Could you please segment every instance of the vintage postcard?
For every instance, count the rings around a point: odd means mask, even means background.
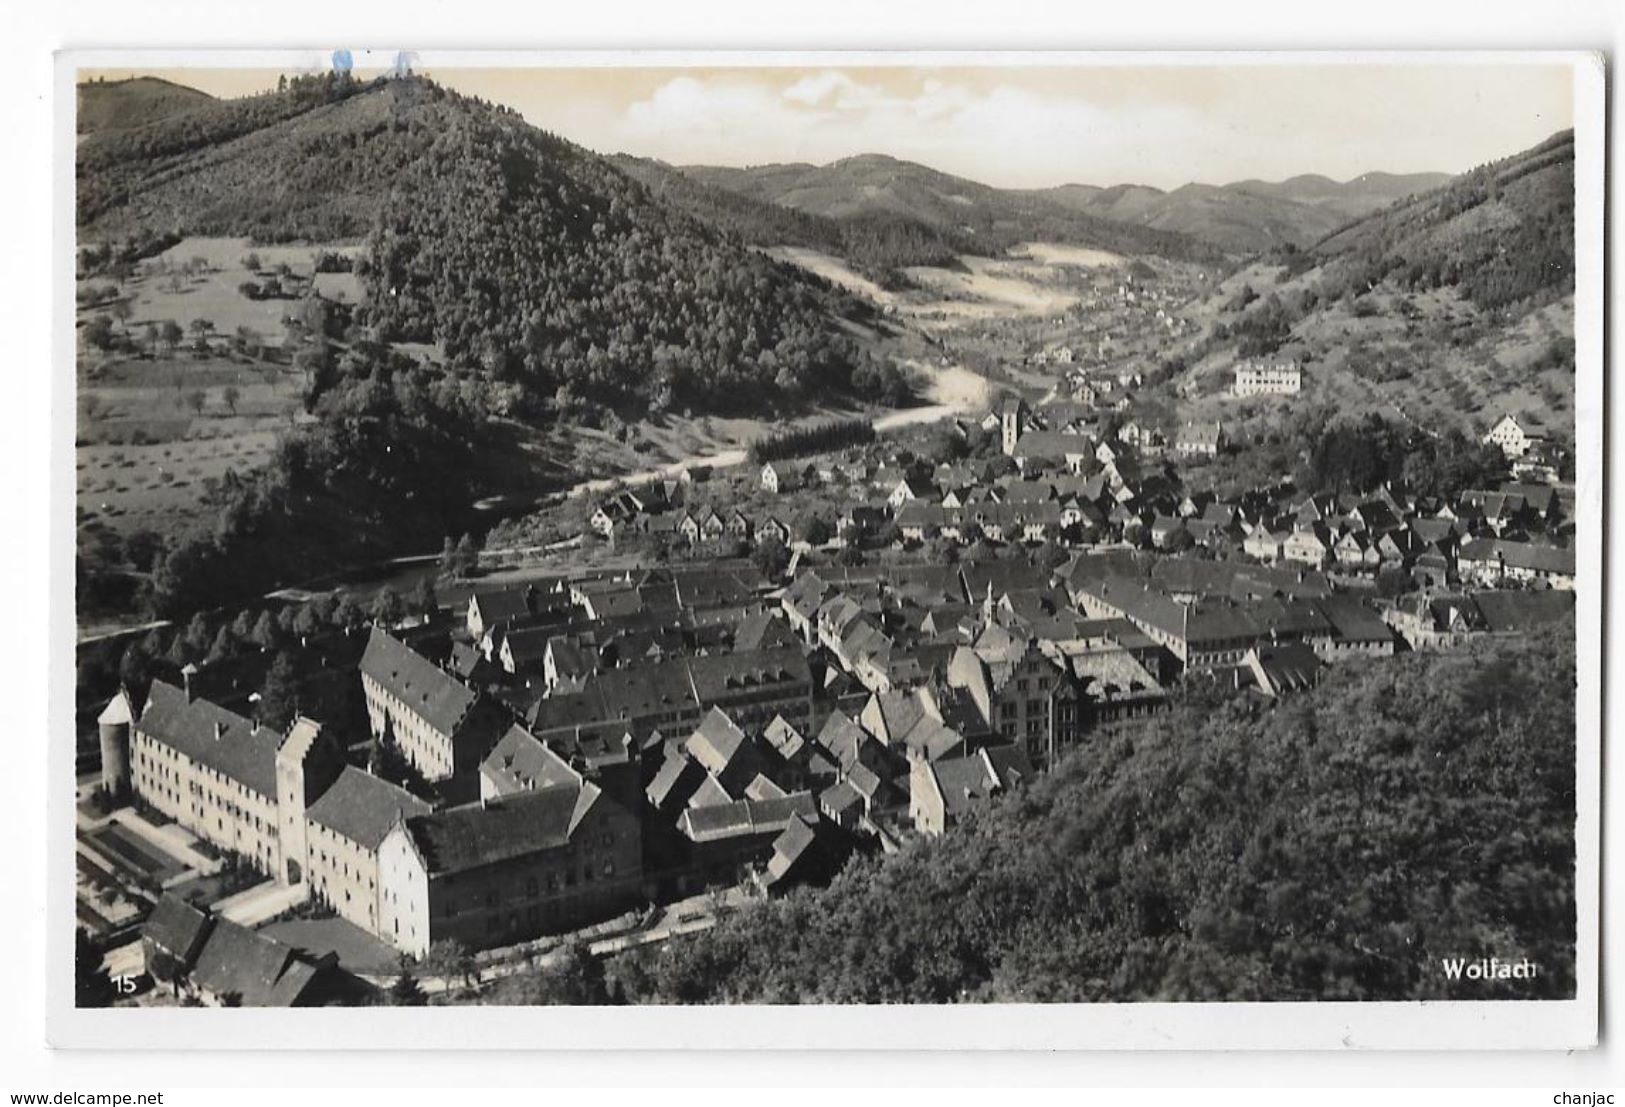
[[[509,1046],[1585,1048],[1597,1037],[1601,545],[1603,62],[1587,54],[500,54],[345,51],[76,53],[59,57],[58,390],[71,446],[71,595],[62,599],[53,744],[52,1040],[67,1046]]]

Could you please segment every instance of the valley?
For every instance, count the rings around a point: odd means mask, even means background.
[[[946,145],[881,144],[1044,187],[999,187],[885,153],[742,138],[712,166],[590,148],[464,83],[396,68],[364,79],[336,59],[332,71],[283,75],[251,95],[216,98],[154,77],[84,82],[76,155],[76,771],[78,982],[89,1006],[1032,1002],[1465,998],[1418,962],[1495,937],[1551,967],[1525,1000],[1573,996],[1575,618],[1590,590],[1590,493],[1575,476],[1575,137],[1568,130],[1455,175],[1369,173],[1170,186],[1087,184],[1088,172],[1171,174],[1132,144],[1097,165],[1098,113],[1067,109],[1039,162],[1006,176],[987,116],[971,158]],[[828,138],[858,111],[896,112],[887,90],[832,72],[781,83],[772,111]],[[615,116],[631,128],[680,110],[702,131],[732,117],[687,73]],[[910,132],[959,125],[956,104],[1009,102],[925,80]],[[1177,170],[1296,170],[1277,156],[1190,154]],[[1048,85],[1088,75],[1008,69],[1000,80]],[[725,81],[729,105],[765,80]],[[1478,896],[1513,905],[1490,923]]]

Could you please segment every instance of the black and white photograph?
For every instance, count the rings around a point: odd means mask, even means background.
[[[1125,1044],[1199,1044],[1250,1033],[1224,1012],[1256,1004],[1259,1046],[1391,1012],[1388,1038],[1325,1031],[1319,1045],[1446,1043],[1450,1020],[1470,1008],[1490,1040],[1582,1049],[1596,1042],[1602,528],[1601,57],[1587,54],[505,54],[340,49],[278,53],[91,51],[57,58],[64,184],[56,271],[65,317],[72,521],[72,700],[53,722],[53,837],[54,940],[73,947],[51,992],[132,1042],[169,1018],[229,1033],[240,1008],[275,1008],[309,1032],[334,1007],[363,1027],[407,1007],[473,1026],[568,1007],[606,1032],[727,1009],[747,1028],[795,1018],[954,1008],[1120,1027]]]

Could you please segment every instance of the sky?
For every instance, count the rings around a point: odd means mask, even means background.
[[[1214,184],[1317,173],[1342,181],[1369,171],[1454,173],[1517,152],[1573,124],[1571,72],[1565,64],[1506,61],[1432,61],[1409,64],[1371,63],[1147,65],[1143,64],[866,66],[419,68],[454,89],[511,106],[533,123],[601,153],[624,152],[680,164],[755,165],[778,162],[823,163],[862,153],[885,153],[1000,187],[1135,183],[1170,188],[1193,181]],[[143,69],[218,95],[241,95],[275,85],[276,69]],[[134,70],[101,70],[109,78]]]

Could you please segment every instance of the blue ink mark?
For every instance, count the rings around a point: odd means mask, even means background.
[[[334,69],[340,72],[348,72],[352,67],[352,54],[346,49],[339,49],[332,52],[332,62]]]

